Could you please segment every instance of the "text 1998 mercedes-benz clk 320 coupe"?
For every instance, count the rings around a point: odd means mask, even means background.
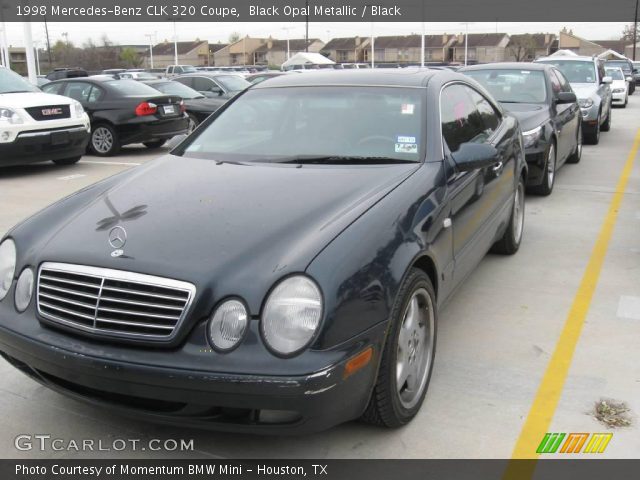
[[[212,115],[167,156],[109,178],[69,196],[18,225],[2,238],[0,249],[0,352],[10,363],[44,385],[75,398],[161,422],[226,430],[278,433],[320,430],[358,417],[389,428],[404,425],[416,415],[424,399],[433,366],[438,309],[490,249],[507,255],[517,252],[523,232],[526,167],[519,124],[470,78],[448,71],[356,71],[280,76],[244,91]]]

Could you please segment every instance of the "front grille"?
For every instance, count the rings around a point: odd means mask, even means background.
[[[24,108],[27,112],[34,120],[39,121],[62,119],[66,118],[70,118],[70,105],[49,105],[47,106],[43,106]]]
[[[82,331],[110,336],[156,340],[169,340],[174,337],[180,324],[186,315],[195,293],[195,287],[190,283],[142,274],[102,268],[49,262],[42,264],[38,277],[37,301],[38,311],[43,319],[75,328]]]

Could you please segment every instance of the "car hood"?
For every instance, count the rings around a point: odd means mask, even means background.
[[[517,118],[523,131],[532,130],[546,121],[549,117],[549,111],[546,105],[523,103],[502,103],[503,107]]]
[[[611,88],[619,88],[626,89],[627,85],[627,82],[624,80],[613,80],[611,84]]]
[[[571,86],[575,93],[578,99],[589,98],[597,94],[598,89],[598,85],[593,83],[571,83]]]
[[[69,105],[75,101],[68,97],[40,92],[23,92],[19,93],[0,94],[0,106],[11,108],[26,108],[51,105]]]
[[[83,192],[87,199],[77,211],[48,212],[50,217],[60,216],[61,223],[51,226],[54,232],[41,248],[37,262],[51,261],[89,265],[150,274],[193,282],[200,292],[215,292],[215,298],[243,294],[252,307],[257,309],[265,293],[278,278],[293,272],[303,272],[314,257],[344,229],[418,168],[418,164],[355,166],[304,166],[269,164],[221,164],[214,161],[168,155],[122,175],[108,187],[97,185],[95,191]],[[114,249],[109,243],[109,232],[116,224],[125,227],[127,239],[121,256],[111,256]]]

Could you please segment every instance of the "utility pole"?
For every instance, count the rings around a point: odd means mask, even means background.
[[[287,49],[286,55],[286,59],[289,60],[290,58],[290,30],[294,28],[295,27],[288,26],[290,27],[282,27],[282,31],[283,29],[286,33]]]
[[[374,23],[372,20],[371,25],[371,68],[375,68],[375,38]]]
[[[52,57],[51,52],[50,39],[48,30],[48,26],[47,21],[45,16],[44,21],[44,22],[46,41],[47,50],[48,56],[48,60],[49,66],[51,69],[52,63]]]
[[[424,68],[425,64],[425,23],[423,20],[422,24],[421,43],[421,67]]]
[[[633,59],[635,62],[636,58],[637,36],[638,24],[638,5],[639,1],[637,0],[636,1],[635,6],[634,21],[633,42]]]
[[[67,47],[69,46],[69,42],[68,37],[69,36],[68,32],[64,32],[61,34],[65,39],[65,43]]]

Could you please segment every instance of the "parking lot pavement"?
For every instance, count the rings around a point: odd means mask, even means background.
[[[616,430],[604,456],[637,458],[640,446],[637,422],[640,407],[640,267],[640,159],[636,159],[629,173],[625,192],[619,191],[620,206],[612,214],[610,208],[640,125],[640,94],[630,98],[628,109],[614,109],[612,131],[602,135],[600,145],[585,147],[581,163],[564,166],[557,174],[555,192],[549,197],[527,197],[525,234],[520,251],[515,257],[487,256],[440,315],[438,347],[434,373],[424,406],[413,422],[402,429],[388,431],[353,422],[319,434],[302,437],[269,438],[164,427],[125,419],[65,398],[34,383],[4,362],[0,364],[0,432],[0,458],[48,457],[187,457],[192,456],[272,458],[509,458],[519,444],[521,456],[534,455],[539,431],[562,432],[609,432],[591,415],[595,402],[605,397],[628,403],[634,422],[631,427]],[[44,165],[0,171],[0,231],[51,202],[97,180],[153,158],[157,154],[133,147],[113,159],[84,158],[78,165],[64,168]],[[14,447],[15,435],[43,433],[68,440],[94,439],[109,442],[114,438],[194,439],[195,452],[97,451],[79,454],[73,451],[17,451]],[[602,235],[603,229],[613,227],[610,241],[593,246]],[[550,385],[560,393],[557,409],[552,392],[539,386]],[[577,340],[575,351],[567,341],[567,329]],[[599,258],[603,261],[601,270],[591,268]],[[569,365],[566,378],[557,366]]]

